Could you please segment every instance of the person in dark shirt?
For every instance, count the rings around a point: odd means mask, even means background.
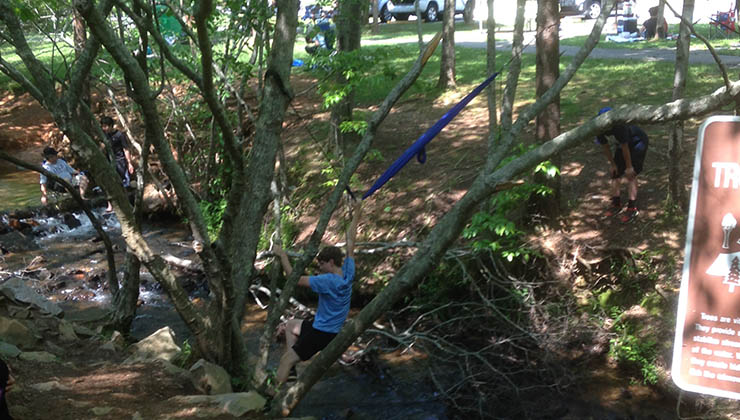
[[[106,116],[100,119],[101,127],[105,133],[110,143],[114,157],[116,169],[123,182],[124,187],[128,187],[132,175],[134,171],[129,150],[129,142],[126,134],[120,131],[115,128],[113,118]]]
[[[650,39],[654,38],[658,29],[657,20],[658,7],[651,7],[649,10],[650,18],[643,23],[642,31],[645,39]],[[667,23],[664,18],[661,27],[662,31],[659,31],[659,38],[667,38],[668,27]]]
[[[100,124],[110,144],[115,162],[115,167],[117,172],[121,178],[123,187],[129,187],[131,178],[134,172],[134,170],[129,149],[130,145],[126,134],[120,131],[115,128],[114,120],[111,117],[105,116],[100,119]],[[106,211],[108,212],[112,211],[112,207],[109,201]]]
[[[598,135],[595,142],[600,144],[610,165],[611,189],[611,201],[605,214],[607,218],[621,213],[621,222],[627,223],[635,219],[639,213],[636,202],[638,185],[637,176],[642,170],[645,157],[648,147],[649,140],[647,134],[639,127],[634,125],[618,124],[607,131]],[[627,180],[628,203],[626,209],[622,210],[620,186],[623,174]],[[607,136],[613,137],[617,143],[612,156]],[[608,111],[612,108],[607,107],[600,109],[598,116]]]

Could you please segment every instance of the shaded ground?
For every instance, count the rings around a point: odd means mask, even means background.
[[[680,260],[684,238],[684,223],[666,215],[663,204],[667,182],[666,127],[648,127],[651,143],[640,185],[640,217],[635,223],[624,225],[614,219],[603,220],[602,211],[607,201],[607,165],[599,149],[588,141],[562,155],[564,217],[561,230],[541,233],[530,239],[539,246],[551,249],[554,255],[565,256],[579,253],[596,257],[606,249],[625,248],[662,253],[666,259]],[[144,419],[166,416],[191,419],[193,415],[161,402],[166,398],[191,391],[185,383],[165,374],[151,374],[155,369],[145,366],[119,366],[120,357],[103,354],[93,345],[66,349],[65,364],[44,365],[43,369],[30,362],[14,363],[21,391],[10,395],[10,404],[29,408],[20,418],[48,418],[45,413],[62,411],[64,419],[89,418],[91,405],[113,407],[108,418],[128,418],[137,410]],[[418,240],[464,193],[485,157],[487,118],[484,99],[478,98],[427,147],[428,160],[425,165],[411,163],[367,203],[367,222],[363,224],[360,239],[364,241]],[[639,408],[635,418],[675,418],[675,397],[662,395],[651,388],[637,385],[607,369],[598,379],[588,383],[589,391],[571,405],[571,419],[599,412],[617,416]],[[374,147],[380,150],[384,161],[363,163],[359,172],[362,183],[368,187],[382,170],[459,98],[446,95],[431,103],[418,99],[403,100],[390,115],[379,131]],[[0,147],[6,150],[25,148],[38,149],[50,139],[50,124],[36,104],[27,97],[8,97],[0,101]],[[316,149],[307,142],[306,123],[290,111],[286,150],[289,161],[296,162],[304,147],[317,154]],[[70,387],[52,399],[45,399],[27,389],[26,384],[56,380]],[[302,117],[326,120],[327,116],[319,108],[314,97],[298,97],[295,106]],[[685,182],[688,186],[693,160],[697,121],[686,127]],[[675,300],[680,275],[677,270],[660,281],[670,300]],[[392,273],[394,266],[379,266],[367,280],[368,284]],[[336,220],[324,241],[340,242]],[[300,204],[310,213],[323,202],[317,198]],[[305,217],[299,241],[303,240],[314,220]],[[313,81],[303,78],[297,81],[296,91],[301,91]],[[307,162],[316,172],[322,168],[319,158]],[[665,368],[669,365],[670,357],[668,348],[661,357]],[[590,400],[601,408],[590,408],[582,400]],[[255,313],[255,326],[262,320]],[[607,413],[603,406],[615,412]]]

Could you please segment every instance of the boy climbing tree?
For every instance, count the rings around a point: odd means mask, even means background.
[[[352,217],[346,233],[346,258],[342,253],[341,249],[335,246],[329,246],[322,249],[316,258],[321,274],[312,276],[301,276],[298,285],[310,288],[318,294],[318,307],[314,320],[293,319],[287,322],[285,331],[286,341],[286,349],[280,361],[277,373],[277,388],[285,383],[298,362],[309,360],[312,356],[326,347],[341,329],[348,315],[353,281],[355,273],[354,248],[357,232],[357,227],[361,212],[362,200],[353,203]],[[275,245],[273,251],[279,258],[286,275],[292,274],[292,266],[286,253],[279,245]]]

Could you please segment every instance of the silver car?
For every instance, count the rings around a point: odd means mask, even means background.
[[[417,14],[414,4],[414,0],[389,0],[387,3],[387,8],[395,19],[401,21],[408,20],[409,16]],[[441,19],[444,7],[444,0],[419,0],[419,8],[422,13],[422,17],[428,22],[433,22]],[[461,14],[466,13],[466,5],[469,0],[455,0],[455,14]]]

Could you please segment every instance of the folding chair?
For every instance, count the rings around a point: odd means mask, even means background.
[[[735,34],[735,12],[733,10],[726,12],[718,12],[712,15],[710,19],[710,39],[717,38],[728,38]]]

